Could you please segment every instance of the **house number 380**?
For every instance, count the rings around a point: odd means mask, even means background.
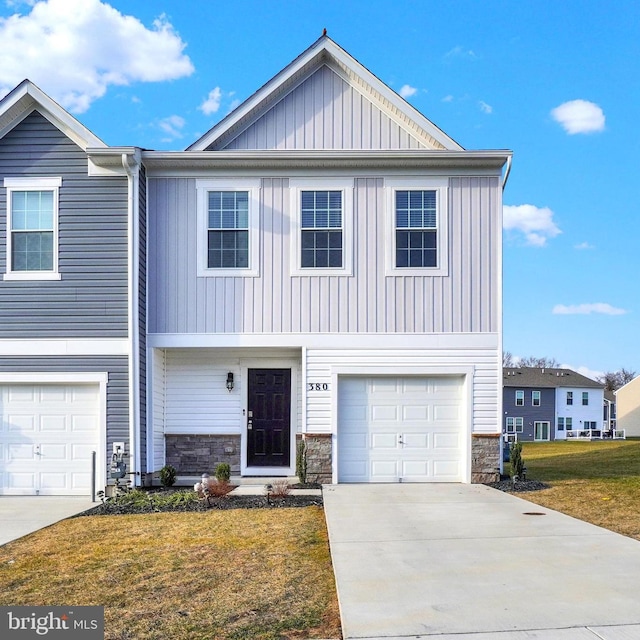
[[[327,391],[329,387],[328,383],[308,383],[308,391]]]

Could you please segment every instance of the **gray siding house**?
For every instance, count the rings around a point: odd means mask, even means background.
[[[504,413],[503,432],[508,441],[538,441],[561,440],[573,437],[580,437],[580,433],[586,431],[598,431],[597,437],[602,437],[602,432],[608,427],[603,420],[604,398],[604,389],[603,385],[570,369],[518,367],[503,369],[503,407]]]
[[[29,143],[20,126],[32,116],[75,153],[73,183],[58,152],[41,171],[48,150],[23,149],[32,164],[9,173],[3,197],[32,188],[14,178],[41,176],[51,180],[33,188],[59,195],[56,280],[5,280],[4,294],[16,333],[1,333],[0,371],[6,372],[2,433],[21,432],[16,441],[4,436],[12,451],[22,445],[34,460],[21,462],[4,450],[1,487],[22,481],[22,470],[43,464],[42,448],[26,427],[15,429],[11,396],[79,398],[90,386],[95,394],[96,413],[69,414],[68,424],[97,424],[80,457],[83,462],[92,446],[99,451],[101,485],[115,444],[121,442],[135,482],[171,463],[185,482],[228,461],[237,476],[293,476],[299,444],[306,450],[309,479],[324,482],[480,482],[496,478],[501,447],[501,247],[503,170],[510,165],[510,151],[466,151],[325,35],[185,151],[167,152],[107,147],[28,82],[0,102],[0,144],[9,138],[11,154]],[[2,203],[2,224],[13,215],[8,199]],[[71,443],[74,438],[60,431],[57,443]],[[31,357],[19,347],[27,344],[38,351]],[[23,230],[4,228],[5,238]]]
[[[133,149],[112,151],[28,80],[24,81],[0,102],[0,494],[89,494],[92,482],[92,451],[96,456],[96,485],[99,490],[107,484],[108,468],[115,446],[126,455],[144,450],[144,392],[135,371],[144,355],[144,344],[136,339],[145,333],[144,302],[133,304],[136,295],[144,301],[144,288],[132,279],[139,263],[144,264],[144,244],[139,241],[137,210],[144,210],[144,192],[138,207],[132,207],[129,195],[139,188],[127,163],[136,155]],[[101,160],[115,165],[101,172],[89,163],[90,149],[95,149]],[[140,474],[135,455],[130,455],[130,472]]]

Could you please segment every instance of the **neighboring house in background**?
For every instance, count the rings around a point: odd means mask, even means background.
[[[105,487],[108,463],[116,445],[130,453],[130,471],[140,472],[139,461],[145,454],[144,430],[145,390],[138,373],[144,370],[144,335],[145,313],[137,266],[145,263],[144,244],[138,240],[138,229],[143,227],[144,200],[130,197],[138,191],[139,151],[132,148],[111,149],[29,81],[24,81],[0,102],[0,372],[0,494],[88,494],[92,483],[92,450],[97,456],[96,487]],[[91,153],[110,165],[108,171],[97,171],[90,161]]]
[[[504,414],[503,433],[512,438],[521,441],[541,441],[558,440],[577,435],[571,432],[586,430],[604,431],[603,411],[604,401],[604,389],[603,385],[571,370],[566,369],[521,367],[523,368],[504,368],[503,373],[503,408]]]
[[[309,479],[324,482],[485,481],[494,479],[500,463],[501,261],[502,169],[512,156],[509,151],[467,151],[451,139],[325,35],[183,153],[107,147],[28,82],[0,102],[0,154],[6,145],[4,194],[35,189],[41,201],[34,217],[15,208],[6,246],[22,242],[18,233],[38,232],[44,270],[61,279],[6,279],[0,286],[3,314],[0,366],[9,398],[40,397],[43,409],[16,422],[13,401],[2,402],[3,434],[19,432],[14,441],[6,435],[0,492],[33,492],[46,457],[36,443],[46,430],[58,430],[59,454],[70,482],[92,448],[98,451],[98,486],[104,485],[114,445],[122,442],[135,485],[169,462],[183,479],[210,472],[223,461],[242,477],[294,475],[297,443],[306,443]],[[28,133],[37,123],[55,143],[34,147]],[[54,269],[46,265],[47,235],[53,233]],[[59,205],[50,216],[41,193],[52,192]],[[92,435],[75,447],[75,423]],[[61,420],[42,420],[59,399]],[[73,148],[72,161],[61,157],[56,144]],[[71,488],[51,482],[48,493],[67,493]],[[89,410],[75,412],[70,405],[84,397]],[[78,480],[77,490],[87,493],[87,474]],[[8,153],[26,158],[18,169]],[[22,445],[23,461],[10,457]],[[30,98],[16,98],[24,85]]]
[[[616,407],[617,417],[616,429],[624,430],[626,437],[640,437],[640,375],[622,387],[615,392],[616,398]]]
[[[604,394],[603,424],[603,428],[607,431],[615,430],[616,426],[616,396],[614,391],[605,389]]]

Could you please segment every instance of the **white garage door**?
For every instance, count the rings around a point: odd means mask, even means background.
[[[462,388],[463,379],[455,377],[344,377],[339,380],[338,448],[339,482],[459,482],[463,480],[465,435]]]
[[[99,435],[99,385],[53,385],[16,384],[0,386],[0,495],[89,495],[91,490],[91,451],[98,451]]]

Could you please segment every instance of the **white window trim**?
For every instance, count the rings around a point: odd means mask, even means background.
[[[516,389],[514,398],[515,406],[525,406],[525,395],[524,390],[517,390]],[[518,402],[519,398],[518,394],[520,393],[522,394],[521,398],[522,402],[520,403]]]
[[[197,210],[197,277],[259,277],[259,263],[260,253],[259,249],[260,203],[260,179],[239,179],[230,177],[226,178],[196,179]],[[245,268],[211,268],[207,267],[208,245],[208,199],[207,195],[209,191],[245,191],[249,193],[249,211],[248,216],[249,238],[249,266]]]
[[[349,276],[353,275],[353,236],[354,232],[353,211],[353,200],[354,180],[342,178],[324,178],[320,179],[306,178],[293,178],[289,180],[290,194],[290,219],[291,223],[290,242],[290,272],[292,276],[329,276],[334,275]],[[314,191],[330,190],[342,192],[343,268],[326,267],[301,267],[301,191]]]
[[[58,258],[59,245],[58,240],[59,192],[62,182],[62,177],[8,177],[4,179],[3,186],[7,189],[6,206],[6,248],[5,273],[2,280],[27,281],[46,281],[61,280],[61,274],[59,273]],[[53,269],[49,271],[12,271],[11,267],[12,259],[12,238],[13,234],[10,221],[13,191],[53,191]]]
[[[385,268],[386,277],[407,276],[447,276],[449,259],[448,251],[449,217],[448,192],[448,178],[401,178],[385,179],[384,185],[386,217]],[[436,190],[437,267],[405,268],[396,266],[396,226],[395,193],[400,190]]]
[[[532,406],[538,407],[541,406],[541,392],[537,390],[533,390],[531,393],[531,400]]]

